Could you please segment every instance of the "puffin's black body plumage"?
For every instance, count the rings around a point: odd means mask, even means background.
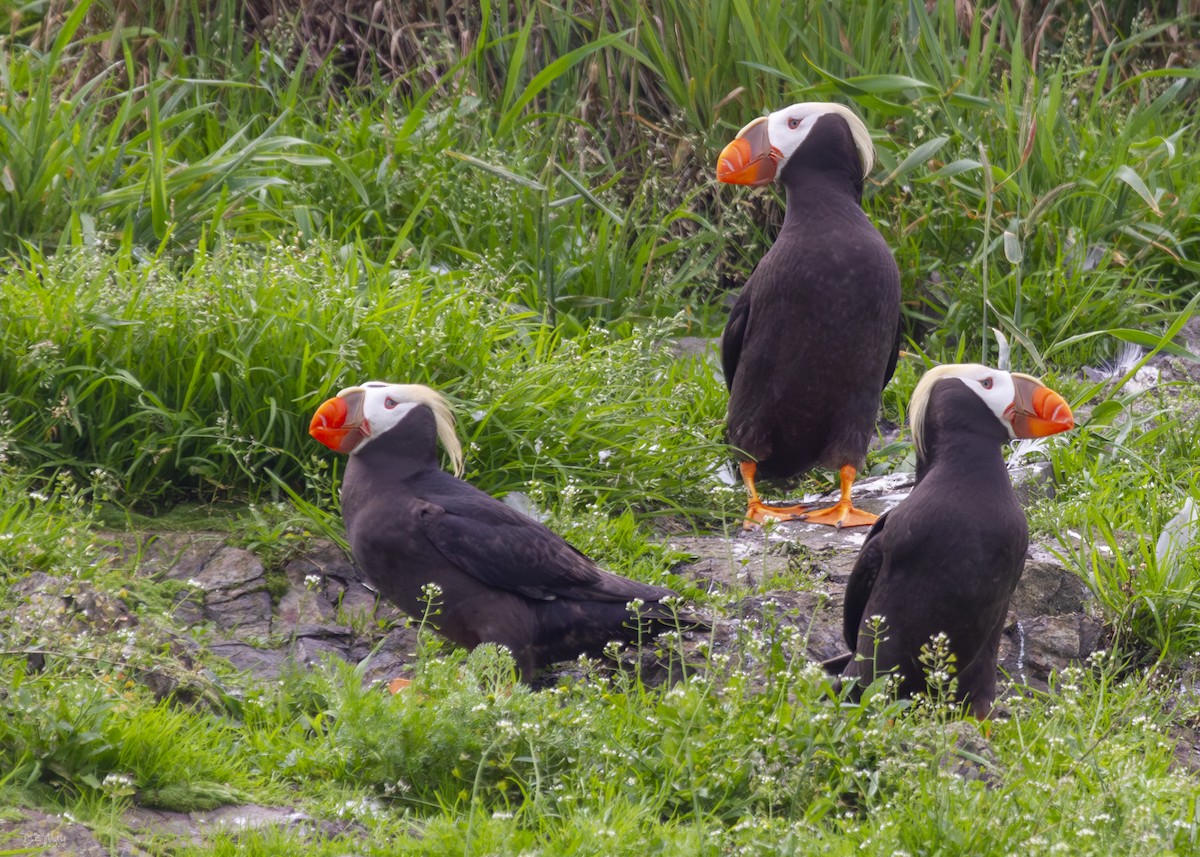
[[[848,582],[844,610],[844,638],[852,653],[842,674],[865,684],[887,672],[899,675],[898,693],[904,697],[925,691],[930,665],[921,663],[922,650],[935,634],[944,633],[954,657],[955,696],[978,717],[987,717],[995,697],[998,650],[1010,599],[1023,570],[1028,538],[1026,518],[1011,485],[1000,447],[1012,437],[1042,436],[1072,427],[1069,408],[1056,394],[1029,378],[982,367],[966,367],[980,377],[963,378],[946,371],[929,385],[919,430],[917,482],[909,498],[879,518],[868,534]],[[1000,401],[993,410],[972,384],[989,393],[1010,376],[1030,397],[1037,396],[1032,418],[1011,433],[1005,425],[1015,408]]]
[[[786,189],[786,218],[774,243],[757,265],[733,307],[721,340],[722,363],[730,395],[727,417],[727,441],[755,463],[748,489],[754,476],[792,477],[819,465],[835,470],[862,468],[885,385],[895,369],[900,335],[900,276],[889,246],[861,209],[864,162],[846,118],[836,112],[817,116],[809,132],[785,161],[776,180]],[[870,523],[872,515],[856,522]]]
[[[467,648],[489,641],[509,648],[525,681],[545,665],[585,654],[598,654],[611,640],[637,641],[638,620],[626,605],[637,598],[645,604],[639,611],[644,635],[678,627],[671,610],[657,602],[674,593],[668,588],[637,582],[605,571],[548,528],[439,468],[436,419],[431,408],[418,404],[397,423],[354,450],[345,470],[341,493],[341,507],[353,556],[377,590],[411,616],[420,617],[427,608],[426,584],[435,584],[441,592],[434,600],[433,624],[442,635]]]

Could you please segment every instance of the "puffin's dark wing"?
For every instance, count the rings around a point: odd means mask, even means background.
[[[591,560],[549,529],[483,493],[477,497],[469,495],[446,498],[443,506],[427,501],[421,508],[422,531],[444,556],[463,571],[491,586],[517,592],[531,598],[547,600],[559,598],[622,602],[634,599],[657,600],[671,593],[667,589],[633,581],[602,570]]]
[[[750,293],[751,285],[749,281],[743,288],[732,308],[722,335],[721,344],[721,358],[724,377],[727,388],[732,389],[733,382],[742,350],[750,315]]]
[[[873,587],[885,560],[885,550],[883,532],[889,514],[884,512],[872,526],[860,551],[847,584],[844,601],[843,631],[844,639],[852,654],[856,651],[859,628]]]
[[[894,374],[898,361],[899,355],[903,341],[903,327],[902,320],[898,318],[894,345],[889,359],[883,382],[883,387],[887,386]]]

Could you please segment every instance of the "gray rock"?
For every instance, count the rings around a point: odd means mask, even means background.
[[[719,355],[719,338],[713,337],[706,337],[684,336],[672,340],[669,344],[669,349],[672,356],[677,358],[690,357],[698,357],[716,359]]]
[[[178,844],[202,844],[206,838],[219,833],[231,833],[273,827],[314,833],[324,838],[332,838],[364,830],[363,826],[353,821],[316,820],[305,813],[289,807],[275,807],[252,804],[239,804],[220,807],[212,810],[192,812],[175,812],[136,806],[125,813],[122,821],[137,835],[173,839]]]
[[[939,768],[968,781],[979,781],[990,789],[1002,784],[1000,759],[985,737],[980,733],[978,725],[971,721],[959,720],[947,723],[944,727],[949,736],[953,738],[953,745],[939,758]]]
[[[146,853],[123,838],[114,848],[103,846],[85,826],[61,816],[50,815],[32,810],[24,810],[20,820],[0,822],[0,848],[5,853],[25,853],[36,854],[42,857],[143,857]]]
[[[287,653],[280,649],[269,649],[256,647],[244,642],[232,641],[215,641],[206,646],[211,652],[228,660],[233,667],[267,680],[274,680],[279,678],[290,663]]]
[[[1094,598],[1089,588],[1077,575],[1067,569],[1045,548],[1035,545],[1030,549],[1023,572],[1010,604],[1010,614],[1017,618],[1085,612],[1094,604]]]
[[[346,622],[362,624],[377,620],[387,623],[403,622],[407,617],[400,609],[360,583],[352,582],[345,585],[339,597],[332,599]]]
[[[185,580],[196,575],[214,554],[225,547],[225,536],[218,533],[145,533],[103,532],[98,535],[104,545],[105,552],[119,561],[133,563],[137,572],[149,575],[170,571],[172,577]]]
[[[232,599],[211,601],[206,597],[203,613],[204,618],[210,620],[222,631],[239,640],[265,640],[270,637],[272,629],[272,604],[270,596],[266,590],[264,580],[264,588],[258,591],[244,593]]]
[[[387,682],[393,678],[411,676],[416,659],[418,641],[416,629],[403,625],[389,632],[379,643],[372,645],[366,642],[357,643],[350,651],[350,661],[359,664],[369,658],[363,673],[364,682],[371,684],[378,682]]]
[[[76,579],[52,576],[42,572],[35,572],[28,577],[15,583],[11,590],[23,598],[15,609],[18,628],[37,629],[107,634],[122,629],[136,626],[139,622],[122,599],[90,588],[87,583]]]
[[[1046,689],[1049,675],[1070,665],[1082,663],[1099,648],[1104,635],[1103,625],[1096,619],[1081,613],[1070,613],[1060,615],[1040,616],[1019,620],[1008,627],[1002,640],[999,661],[1000,668],[1015,681],[1040,690]]]
[[[310,589],[302,584],[299,586],[293,585],[282,597],[275,609],[275,627],[277,632],[285,634],[291,633],[303,626],[330,626],[335,624],[336,610],[323,593],[314,588]],[[337,633],[345,633],[349,630],[343,626],[337,626]]]
[[[208,560],[187,579],[197,582],[206,593],[206,604],[212,600],[230,600],[245,594],[266,589],[265,570],[257,555],[245,549],[225,546],[210,556]],[[168,576],[181,580],[182,572],[174,566]]]
[[[312,575],[337,578],[343,581],[360,581],[362,577],[360,572],[341,548],[332,541],[323,539],[314,541],[301,556],[294,558],[285,564],[284,570],[290,582],[296,586],[302,586],[306,577]]]
[[[1054,471],[1052,463],[1043,461],[1017,467],[1009,471],[1014,490],[1022,507],[1028,507],[1038,500],[1054,498],[1056,491]]]
[[[766,636],[769,644],[777,641],[783,628],[795,628],[802,636],[806,652],[811,659],[819,661],[833,657],[846,651],[841,631],[842,603],[823,593],[809,592],[792,593],[774,592],[761,596],[752,596],[741,601],[736,605],[735,614],[745,625],[749,625]]]

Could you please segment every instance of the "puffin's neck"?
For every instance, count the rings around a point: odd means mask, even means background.
[[[916,479],[918,483],[932,472],[943,468],[960,476],[969,476],[974,479],[999,480],[1006,484],[1010,483],[1000,444],[1004,441],[993,433],[984,434],[974,431],[932,425],[927,427],[927,435],[925,441],[926,455],[918,455],[916,467]]]
[[[424,405],[416,407],[396,425],[372,439],[351,455],[351,466],[386,475],[390,479],[402,479],[422,471],[439,468],[435,419],[432,411]]]
[[[826,170],[815,170],[798,166],[793,170],[786,170],[783,183],[786,196],[785,228],[791,224],[802,223],[813,218],[825,218],[846,212],[849,207],[861,212],[861,185],[856,186],[844,173]]]

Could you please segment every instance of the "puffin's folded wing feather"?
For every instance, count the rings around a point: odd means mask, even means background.
[[[545,600],[558,598],[598,600],[620,602],[636,598],[657,599],[669,594],[668,590],[626,579],[605,571],[551,530],[492,498],[483,495],[479,498],[455,498],[444,506],[429,503],[422,513],[425,534],[444,556],[466,573],[492,586],[517,592],[528,597]]]
[[[883,533],[888,514],[887,512],[877,520],[868,533],[848,580],[844,600],[843,633],[846,644],[852,653],[856,651],[860,625],[872,590],[885,560],[885,544]]]
[[[883,381],[883,387],[885,388],[892,378],[898,363],[899,356],[903,343],[903,323],[901,318],[897,323],[893,349],[889,358]]]
[[[747,283],[738,297],[731,311],[721,338],[721,356],[724,379],[728,389],[732,389],[733,381],[736,372],[749,322],[751,284]]]

